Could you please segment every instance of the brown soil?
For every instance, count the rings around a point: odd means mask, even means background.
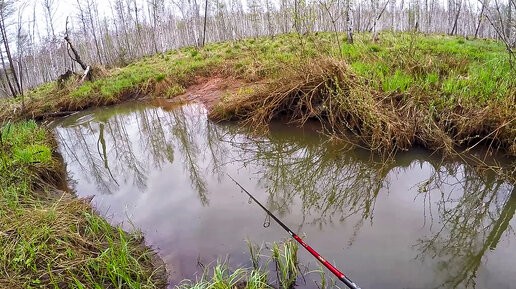
[[[201,77],[197,78],[194,85],[189,86],[184,94],[177,96],[181,100],[192,101],[204,104],[209,112],[217,102],[218,103],[222,96],[228,93],[235,93],[239,89],[251,85],[241,80],[230,77],[214,76],[209,77]]]

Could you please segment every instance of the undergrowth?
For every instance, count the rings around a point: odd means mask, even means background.
[[[56,154],[56,144],[51,133],[45,128],[32,121],[4,125],[0,132],[0,288],[164,288],[164,280],[161,272],[153,264],[153,253],[143,245],[141,237],[136,233],[130,234],[112,226],[94,212],[88,201],[75,198],[72,194],[60,190],[64,185],[64,169]]]

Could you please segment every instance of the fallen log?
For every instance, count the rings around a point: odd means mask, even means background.
[[[52,118],[68,116],[72,114],[79,112],[77,111],[58,111],[56,112],[46,113],[33,117],[36,121],[40,121],[45,119]]]

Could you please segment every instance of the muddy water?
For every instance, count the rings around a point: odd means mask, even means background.
[[[234,177],[295,231],[303,235],[310,244],[366,289],[375,288],[516,288],[516,246],[514,213],[516,208],[516,190],[510,185],[491,176],[480,176],[472,168],[459,162],[443,163],[423,152],[414,151],[400,156],[396,163],[386,166],[371,161],[367,153],[347,152],[310,129],[303,130],[274,124],[268,137],[256,137],[233,125],[219,125],[208,121],[204,109],[196,104],[164,108],[135,103],[129,104],[83,112],[56,123],[55,131],[74,187],[80,197],[93,196],[95,208],[114,223],[122,223],[127,230],[133,228],[128,219],[145,234],[146,242],[158,250],[169,268],[171,285],[184,278],[195,278],[199,262],[206,264],[229,255],[231,266],[250,266],[245,238],[257,243],[280,241],[288,236],[276,223],[264,228],[265,213],[255,204],[251,204],[225,173]],[[317,288],[313,281],[319,276],[311,273],[298,281],[298,288]],[[316,268],[314,259],[306,252],[300,251],[300,260],[311,269]]]

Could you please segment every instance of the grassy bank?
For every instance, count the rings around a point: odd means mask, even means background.
[[[142,245],[142,238],[137,234],[129,234],[112,226],[93,211],[88,201],[77,199],[71,194],[58,189],[64,186],[64,172],[61,160],[56,157],[56,144],[50,132],[32,121],[4,125],[0,132],[0,269],[0,287],[5,288],[154,288],[163,287],[163,280],[158,271],[152,264],[152,253]]]
[[[365,38],[359,39],[356,44],[342,46],[342,57],[316,56],[285,67],[280,75],[268,83],[247,94],[227,97],[210,115],[216,119],[239,119],[253,127],[264,128],[272,118],[286,116],[292,121],[302,124],[309,119],[316,119],[324,125],[328,134],[350,141],[387,155],[419,146],[449,154],[454,152],[457,147],[472,147],[481,144],[516,155],[516,73],[511,68],[501,45],[490,40],[470,40],[434,35],[428,36],[405,34],[398,35],[384,34],[378,43],[372,43]]]
[[[327,133],[344,139],[351,131],[355,136],[352,140],[368,148],[388,154],[418,146],[449,153],[459,146],[475,146],[479,143],[516,155],[516,87],[515,72],[511,69],[503,45],[493,40],[480,39],[474,40],[447,36],[384,32],[378,42],[372,43],[370,34],[358,34],[354,45],[344,44],[337,46],[336,34],[324,33],[301,36],[291,34],[269,38],[247,39],[235,42],[213,43],[199,49],[189,47],[142,59],[125,67],[100,72],[95,82],[78,83],[74,78],[60,88],[56,83],[48,83],[27,94],[24,112],[20,100],[1,102],[0,119],[27,117],[39,119],[66,111],[80,110],[88,107],[112,104],[143,96],[170,98],[181,94],[201,77],[215,76],[233,78],[244,82],[242,90],[223,95],[222,100],[209,115],[215,120],[234,119],[241,120],[259,129],[265,129],[270,119],[286,115],[301,124],[309,119],[317,119],[325,125]],[[338,35],[340,44],[345,35]]]

